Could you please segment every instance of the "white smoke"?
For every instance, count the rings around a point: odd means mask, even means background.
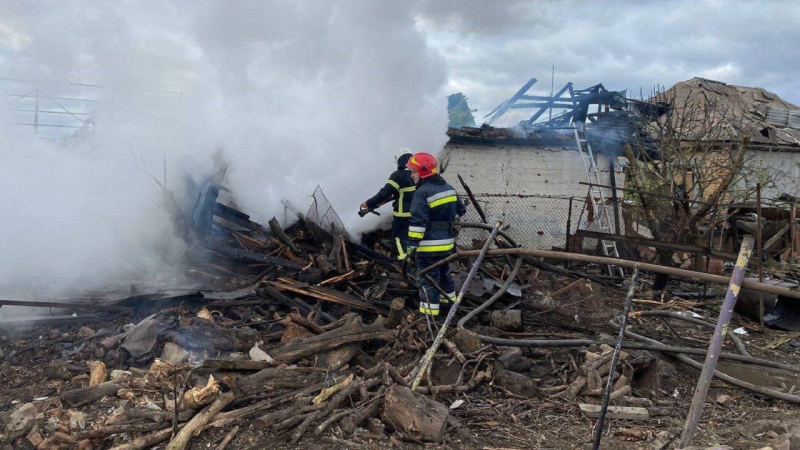
[[[393,169],[393,155],[399,147],[437,152],[444,142],[447,119],[444,85],[448,81],[444,59],[427,44],[414,18],[419,5],[413,2],[160,2],[143,4],[93,1],[74,4],[63,2],[2,2],[0,12],[0,76],[21,79],[87,83],[114,87],[112,105],[145,104],[146,89],[183,92],[176,104],[170,97],[172,116],[156,117],[143,107],[110,116],[107,102],[93,110],[93,138],[64,147],[41,139],[19,139],[6,127],[0,136],[4,143],[0,168],[0,204],[5,216],[0,228],[0,292],[30,287],[98,286],[108,282],[160,273],[185,250],[161,206],[162,192],[146,172],[162,179],[162,166],[166,160],[168,187],[181,193],[184,175],[198,178],[210,169],[212,152],[220,146],[231,163],[226,184],[236,193],[241,209],[263,223],[274,215],[282,217],[282,197],[305,209],[316,184],[321,185],[350,230],[356,229],[372,219],[357,219],[357,204],[374,194]],[[62,89],[50,84],[52,93]]]

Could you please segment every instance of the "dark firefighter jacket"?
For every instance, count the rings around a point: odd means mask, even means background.
[[[367,205],[369,209],[375,209],[388,201],[392,201],[394,218],[403,218],[407,219],[411,217],[410,208],[413,195],[416,187],[409,170],[405,168],[410,156],[405,156],[398,158],[398,169],[392,173],[386,183],[376,195],[366,201]]]
[[[411,219],[409,225],[409,247],[416,247],[419,255],[432,256],[446,255],[452,252],[455,246],[455,236],[453,232],[453,223],[457,217],[463,216],[466,212],[466,208],[454,189],[439,175],[437,174],[421,180],[413,197],[411,208]]]

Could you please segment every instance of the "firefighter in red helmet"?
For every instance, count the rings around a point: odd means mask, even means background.
[[[453,187],[446,182],[438,172],[438,166],[435,157],[427,153],[416,153],[409,160],[407,166],[417,186],[411,204],[411,217],[409,225],[408,242],[409,253],[415,253],[418,268],[422,270],[445,258],[455,250],[454,221],[466,213],[466,208]],[[446,295],[441,293],[423,277],[419,278],[420,290],[420,313],[432,316],[439,315],[440,305],[447,306],[456,299],[455,284],[450,272],[449,264],[444,264],[427,273],[445,291]]]

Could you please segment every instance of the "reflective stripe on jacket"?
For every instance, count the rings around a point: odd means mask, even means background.
[[[410,208],[413,194],[416,189],[415,185],[409,171],[405,169],[399,169],[392,173],[386,183],[376,195],[366,201],[368,208],[374,209],[387,202],[393,201],[393,213],[395,218],[411,218]]]
[[[421,180],[413,197],[411,208],[411,219],[409,225],[409,247],[416,247],[418,253],[433,256],[451,253],[455,247],[455,238],[452,231],[452,225],[456,218],[466,213],[466,208],[454,189],[439,175],[435,175]]]

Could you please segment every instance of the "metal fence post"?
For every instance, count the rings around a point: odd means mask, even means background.
[[[744,277],[745,271],[753,250],[753,237],[747,235],[743,241],[736,264],[731,277],[727,293],[718,318],[715,330],[710,342],[701,374],[698,381],[680,441],[680,448],[689,447],[696,431],[702,410],[728,328]]]
[[[759,282],[763,282],[763,250],[762,209],[761,207],[762,203],[761,190],[762,186],[759,182],[757,185],[757,229],[756,241],[757,249],[757,259],[759,278]],[[763,293],[759,293],[759,322],[761,330],[765,329],[764,318],[764,302]]]

